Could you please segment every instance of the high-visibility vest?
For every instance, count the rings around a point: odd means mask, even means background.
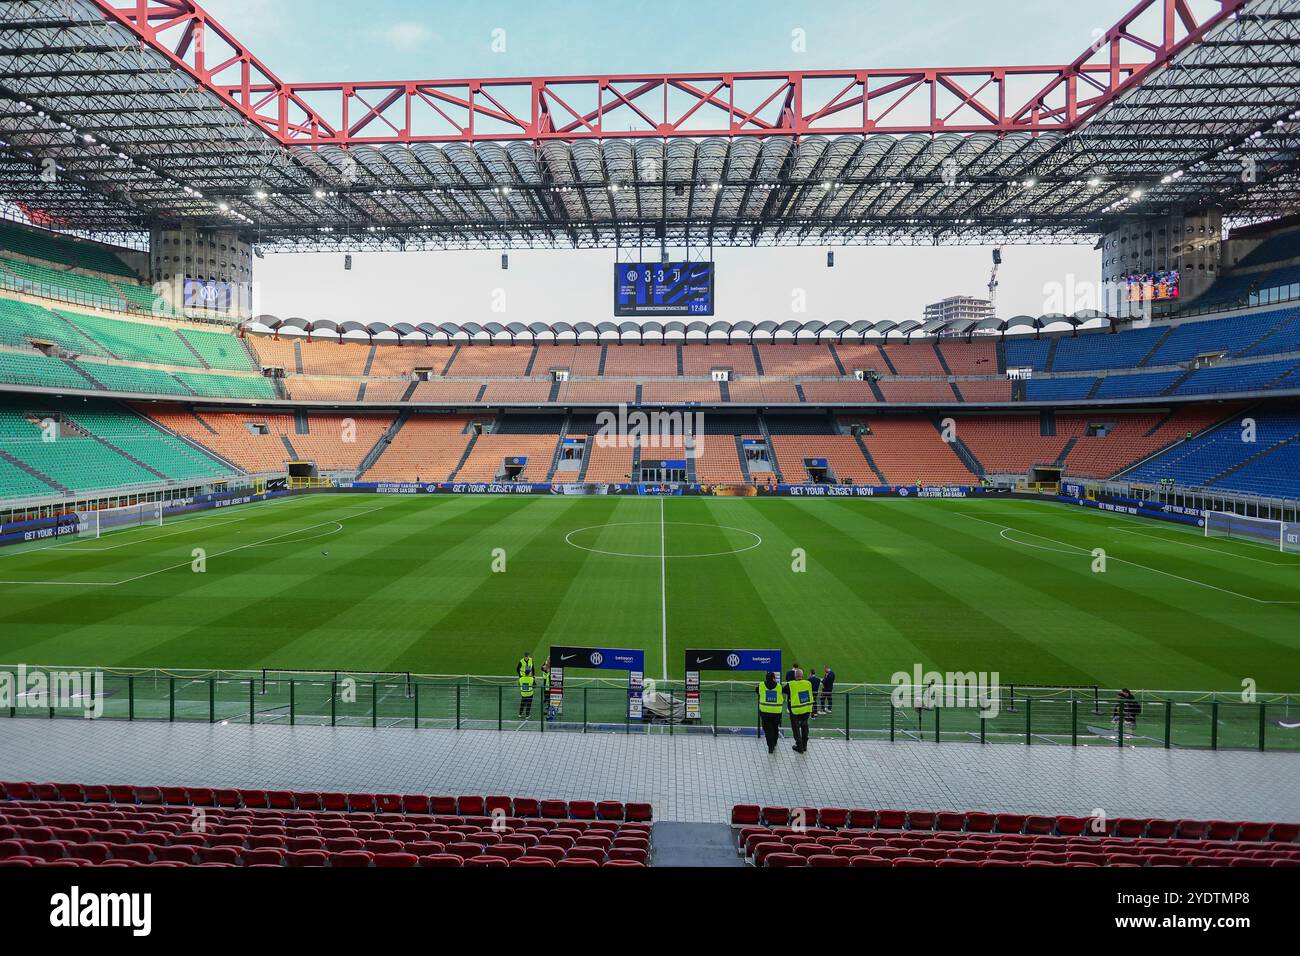
[[[524,675],[519,678],[519,684],[520,694],[522,698],[530,698],[534,695],[535,679],[532,675]]]
[[[758,684],[756,690],[758,697],[758,704],[760,712],[777,714],[781,713],[784,702],[784,693],[782,685],[778,682],[774,687],[768,688],[765,683]]]
[[[529,657],[522,657],[517,664],[517,673],[521,676],[526,675],[532,675],[534,672],[533,660]]]
[[[814,705],[811,681],[804,679],[790,681],[788,685],[790,696],[790,712],[794,715],[811,714]]]

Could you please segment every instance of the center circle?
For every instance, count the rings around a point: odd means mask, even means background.
[[[707,523],[687,522],[676,522],[643,521],[639,522],[619,522],[588,526],[572,530],[566,534],[564,539],[567,544],[580,550],[608,556],[661,559],[697,558],[734,555],[755,549],[763,543],[762,537],[755,532],[744,529]],[[617,550],[586,545],[574,539],[582,537],[586,533],[603,531],[607,529],[633,526],[649,526],[669,528],[678,527],[694,527],[733,532],[748,538],[743,545],[727,550],[676,554],[663,551],[663,543],[658,535],[654,536],[653,549],[641,551]]]

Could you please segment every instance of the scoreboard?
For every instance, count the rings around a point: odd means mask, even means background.
[[[615,317],[656,316],[714,316],[714,264],[710,262],[673,262],[669,263],[621,263],[615,265]]]

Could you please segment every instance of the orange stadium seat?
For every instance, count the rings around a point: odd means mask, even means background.
[[[674,345],[651,344],[647,345],[625,345],[609,344],[606,349],[604,376],[609,377],[674,376],[678,373],[678,347]]]
[[[863,419],[872,432],[862,437],[876,464],[890,484],[967,484],[975,477],[957,455],[952,446],[943,440],[935,424],[923,416],[872,416]]]
[[[519,476],[520,480],[534,482],[546,481],[560,437],[556,434],[544,435],[518,434],[485,434],[478,437],[464,465],[456,475],[458,481],[492,481],[501,474],[504,459],[511,457],[527,457],[527,465]]]
[[[552,388],[552,381],[490,381],[480,401],[497,404],[522,404],[544,403],[548,401]]]
[[[802,382],[801,387],[806,401],[810,403],[851,404],[874,402],[876,398],[869,384],[862,381],[834,381]]]
[[[729,384],[730,401],[734,403],[757,404],[795,404],[801,401],[794,382],[760,378],[732,380]]]
[[[702,344],[692,343],[682,347],[683,373],[687,376],[708,376],[714,368],[724,368],[733,370],[739,374],[757,374],[752,347],[748,344]]]
[[[613,443],[603,444],[593,441],[588,443],[585,479],[592,482],[611,482],[616,483],[628,481],[630,477],[633,463],[634,449],[630,444],[619,444]]]
[[[950,385],[945,381],[907,381],[886,379],[878,383],[885,400],[890,402],[954,404],[958,400]]]
[[[963,416],[956,419],[956,436],[967,446],[987,472],[1023,474],[1031,465],[1052,464],[1057,462],[1072,436],[1062,429],[1059,420],[1056,436],[1047,437],[1040,435],[1040,422],[1037,416],[1011,415],[991,416]]]
[[[387,482],[446,481],[458,465],[473,434],[470,424],[476,419],[469,415],[415,414],[410,417],[397,432],[392,441],[362,477],[367,481]]]
[[[446,374],[453,378],[476,377],[521,377],[525,375],[535,351],[535,346],[492,345],[461,345]]]
[[[756,345],[763,368],[762,373],[766,376],[837,375],[841,374],[827,345],[822,343],[790,344],[769,343]],[[853,369],[845,369],[850,375]]]
[[[533,363],[533,375],[546,374],[555,369],[567,369],[572,376],[594,377],[600,374],[600,366],[603,349],[601,345],[557,345],[539,345],[536,358]]]
[[[919,339],[914,342],[888,342],[882,347],[895,372],[900,375],[913,375],[917,376],[945,374],[932,340]]]
[[[717,403],[721,401],[719,384],[711,381],[705,382],[701,381],[693,382],[680,381],[676,382],[646,382],[642,388],[642,402],[647,403],[666,403],[673,404],[693,402],[704,403]]]
[[[951,373],[955,375],[992,375],[998,372],[997,350],[995,342],[989,339],[976,339],[970,342],[951,340],[940,340],[937,345]]]
[[[838,482],[870,485],[879,484],[879,479],[864,456],[854,437],[845,435],[785,435],[773,434],[771,441],[771,448],[787,483],[798,484],[811,480],[803,465],[804,459],[817,458],[825,459]]]
[[[636,398],[636,383],[598,380],[594,381],[577,381],[571,380],[561,384],[557,400],[561,403],[571,403],[632,404]]]

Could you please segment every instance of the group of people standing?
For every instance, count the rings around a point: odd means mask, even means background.
[[[551,663],[548,657],[538,670],[535,666],[534,661],[530,653],[524,651],[516,665],[520,699],[518,719],[526,719],[531,716],[532,702],[539,685],[544,698],[549,697]]]
[[[807,752],[810,721],[813,717],[832,713],[835,672],[829,666],[825,668],[825,677],[819,677],[815,668],[811,669],[807,677],[797,663],[787,672],[784,682],[779,681],[775,672],[768,672],[763,681],[756,686],[760,723],[769,753],[774,753],[779,735],[782,711],[788,711],[794,743],[792,749],[799,754]]]

